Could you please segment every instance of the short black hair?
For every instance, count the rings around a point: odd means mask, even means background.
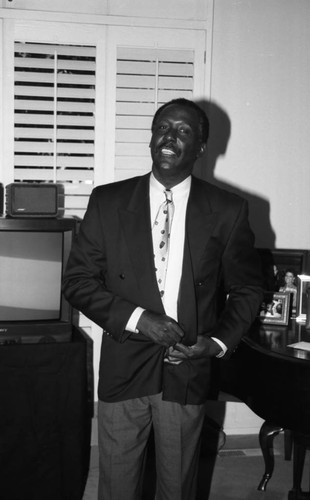
[[[157,109],[154,115],[152,122],[151,130],[153,131],[155,123],[162,111],[166,108],[171,105],[177,105],[195,110],[199,120],[199,124],[200,138],[203,143],[207,142],[209,135],[209,121],[207,116],[203,109],[197,104],[194,101],[183,98],[177,98],[167,102]]]

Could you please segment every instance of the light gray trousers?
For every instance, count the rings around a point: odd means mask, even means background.
[[[204,418],[204,405],[181,405],[177,403],[163,401],[161,394],[114,403],[98,402],[98,414],[99,452],[99,474],[98,500],[140,500],[142,492],[143,476],[146,453],[146,447],[152,424],[154,429],[154,433],[156,457],[156,500],[194,500],[196,495],[200,445],[200,436]]]

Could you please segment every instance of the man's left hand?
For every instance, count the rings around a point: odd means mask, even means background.
[[[202,335],[198,335],[197,339],[197,343],[191,346],[187,346],[181,343],[177,343],[172,347],[169,348],[168,355],[167,357],[174,361],[180,360],[192,359],[196,359],[206,357],[214,357],[218,355],[222,350],[218,343],[213,340],[208,336]]]

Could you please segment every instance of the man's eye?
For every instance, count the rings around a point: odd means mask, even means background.
[[[179,130],[182,134],[186,134],[186,135],[190,134],[190,129],[185,127],[181,127]]]

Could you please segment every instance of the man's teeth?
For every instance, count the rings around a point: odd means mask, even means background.
[[[175,155],[174,151],[170,150],[172,149],[162,148],[161,152],[166,155]]]

